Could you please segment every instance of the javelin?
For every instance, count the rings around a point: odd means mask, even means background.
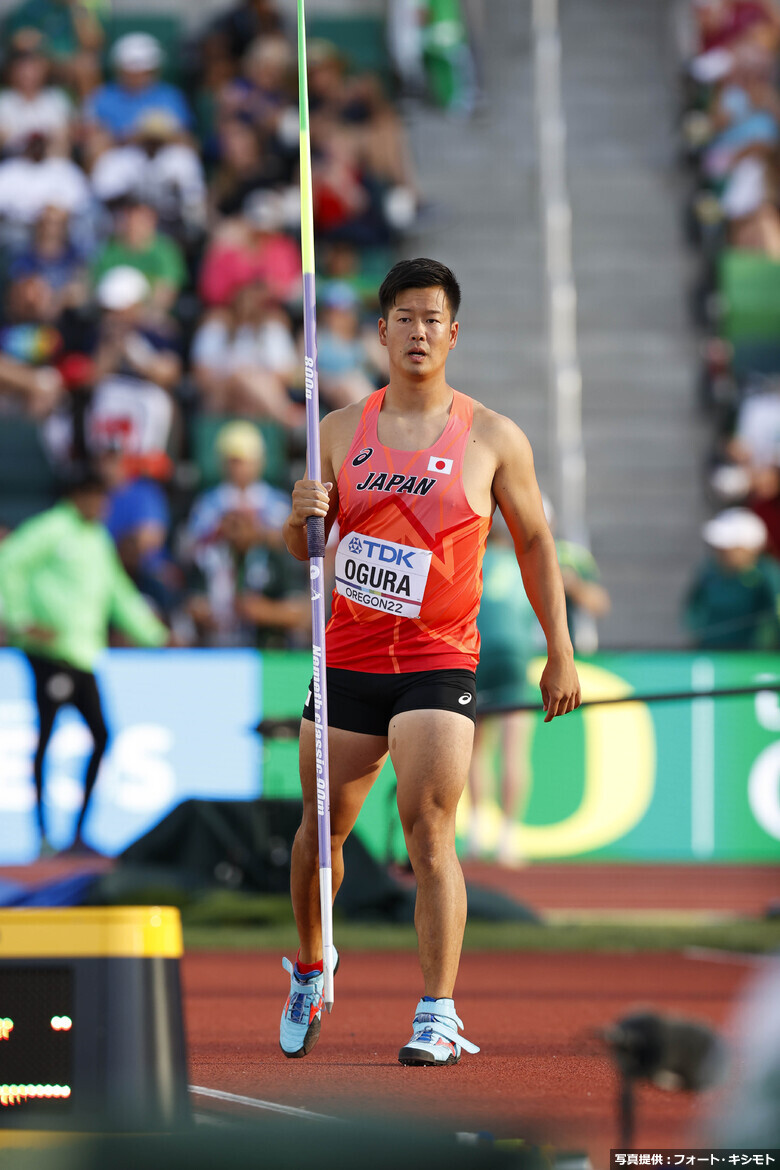
[[[325,534],[323,517],[310,516],[307,520],[307,538],[310,567],[310,589],[312,613],[313,684],[312,691],[314,714],[320,904],[323,952],[323,1000],[329,1013],[334,1003],[333,978],[333,934],[327,702],[325,638],[324,573]],[[300,135],[301,237],[303,282],[306,417],[307,421],[307,461],[309,478],[319,482],[321,475],[317,357],[314,239],[304,0],[297,0]]]

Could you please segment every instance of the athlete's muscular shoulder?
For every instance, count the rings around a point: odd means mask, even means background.
[[[331,412],[322,420],[320,429],[323,467],[323,473],[331,471],[335,482],[351,445],[355,432],[360,421],[367,397],[358,402]]]
[[[472,429],[474,440],[488,451],[494,452],[498,460],[517,450],[530,451],[530,445],[523,431],[508,417],[490,409],[474,399],[474,409]]]
[[[508,479],[524,480],[530,472],[533,477],[533,460],[529,442],[522,430],[509,418],[475,401],[470,443],[466,458],[467,491],[473,507],[486,515],[486,506],[491,510],[501,491],[502,484]]]

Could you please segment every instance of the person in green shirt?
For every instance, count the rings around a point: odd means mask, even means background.
[[[170,641],[168,631],[154,614],[122,568],[112,538],[101,521],[107,502],[107,487],[95,473],[86,473],[71,489],[67,499],[24,523],[0,543],[0,617],[9,642],[24,651],[33,672],[40,731],[34,761],[37,817],[40,830],[42,855],[53,851],[47,841],[43,811],[43,766],[56,715],[61,706],[72,705],[84,717],[93,739],[93,751],[86,767],[83,798],[72,851],[89,852],[82,839],[82,827],[109,737],[94,670],[98,657],[107,645],[109,626],[116,626],[138,644],[158,647]]]
[[[152,288],[151,307],[162,313],[167,313],[172,307],[186,279],[186,265],[179,245],[170,237],[158,231],[158,216],[154,207],[141,199],[128,197],[117,214],[116,234],[107,241],[95,260],[91,275],[95,286],[110,269],[127,266],[137,269],[145,276]]]
[[[685,597],[683,619],[697,649],[708,650],[777,650],[780,646],[780,566],[771,558],[763,555],[768,535],[766,526],[761,518],[746,508],[729,508],[703,525],[702,534],[711,554],[698,568]]]

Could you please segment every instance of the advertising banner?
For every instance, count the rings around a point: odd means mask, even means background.
[[[521,851],[531,860],[582,858],[647,861],[780,861],[780,695],[766,690],[755,695],[586,707],[578,714],[544,724],[539,716],[533,716],[529,794],[520,830]],[[775,654],[601,653],[578,663],[585,699],[750,687],[767,681],[780,682],[780,657]],[[379,857],[402,856],[403,840],[394,807],[394,776],[388,764],[371,793],[357,825],[362,838]],[[310,673],[309,657],[265,655],[264,681],[265,714],[292,715],[301,709]],[[274,744],[265,747],[265,792],[269,795],[297,794],[297,744]],[[459,829],[466,829],[468,796],[462,801]],[[544,660],[535,661],[528,672],[537,682]]]
[[[604,654],[579,662],[584,698],[627,696],[626,704],[586,707],[578,714],[545,724],[532,714],[528,796],[518,832],[524,854],[531,860],[580,859],[765,862],[780,861],[780,695],[769,690],[746,696],[653,702],[630,701],[630,696],[749,687],[780,680],[780,657],[773,655],[657,653]],[[262,740],[254,731],[259,720],[300,715],[311,675],[310,654],[232,650],[116,650],[104,655],[98,673],[111,737],[85,828],[85,838],[99,851],[115,855],[186,798],[299,797],[297,738]],[[0,864],[22,863],[38,855],[32,758],[36,736],[36,716],[27,664],[18,652],[0,649]],[[64,708],[59,714],[45,764],[45,812],[52,842],[60,849],[72,840],[91,737],[77,714]],[[388,763],[369,796],[357,824],[360,836],[377,858],[404,857],[403,837],[395,808],[395,777]],[[468,797],[464,795],[458,825],[463,833],[468,819]],[[540,659],[529,668],[537,681],[543,664]],[[501,758],[495,753],[496,794]]]
[[[181,801],[191,797],[249,798],[259,796],[261,781],[259,743],[253,729],[257,721],[262,662],[252,650],[207,651],[185,650],[127,650],[109,651],[101,660],[97,673],[111,740],[98,777],[84,831],[86,841],[101,852],[114,856],[150,828]],[[32,768],[37,722],[29,669],[24,656],[11,649],[0,651],[0,864],[22,863],[37,857],[39,841],[34,813],[35,793]],[[92,743],[86,727],[76,712],[64,707],[59,713],[45,759],[44,809],[49,838],[58,849],[71,844],[82,797],[82,779]]]

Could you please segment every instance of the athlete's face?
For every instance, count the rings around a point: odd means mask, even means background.
[[[458,333],[458,323],[452,320],[450,308],[443,289],[439,287],[401,290],[386,319],[379,320],[379,339],[388,350],[390,366],[408,377],[427,378],[443,369],[449,352],[456,344]]]

